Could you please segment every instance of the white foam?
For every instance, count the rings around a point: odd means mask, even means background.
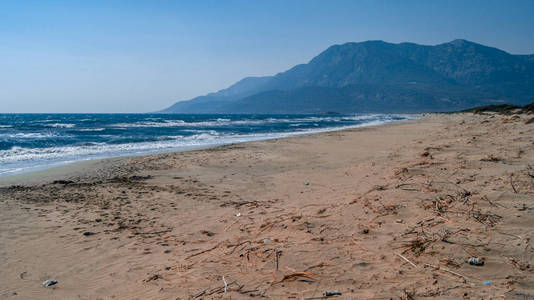
[[[7,134],[0,134],[0,138],[7,138],[26,139],[41,139],[45,138],[56,137],[57,135],[53,133],[11,133]]]
[[[149,121],[143,121],[132,123],[118,123],[110,125],[111,127],[122,128],[155,128],[162,127],[160,128],[171,127],[217,127],[224,126],[247,125],[257,125],[277,123],[301,123],[322,122],[359,121],[370,120],[383,117],[385,115],[372,114],[374,115],[336,116],[292,118],[270,118],[257,120],[255,119],[232,120],[227,118],[218,118],[213,120],[194,122],[188,122],[181,120],[166,120],[161,122]],[[151,118],[153,120],[157,120],[152,118]]]
[[[104,128],[83,128],[81,129],[77,129],[77,131],[84,132],[98,132],[103,131],[106,129]]]
[[[77,125],[69,123],[68,123],[56,123],[52,124],[48,124],[47,127],[60,128],[73,128]]]

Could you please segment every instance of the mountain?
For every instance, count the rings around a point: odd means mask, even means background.
[[[180,101],[161,112],[168,113],[313,113],[335,112],[346,113],[371,112],[407,112],[454,111],[476,106],[506,102],[521,105],[534,101],[534,55],[513,55],[498,49],[459,39],[448,43],[432,46],[404,43],[396,44],[379,41],[369,41],[331,46],[310,61],[273,76],[259,77],[248,77],[223,90],[186,101]]]

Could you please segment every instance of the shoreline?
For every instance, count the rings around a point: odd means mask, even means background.
[[[444,299],[501,297],[515,299],[534,297],[533,273],[534,249],[529,245],[532,239],[534,182],[530,165],[534,158],[534,124],[527,124],[530,115],[465,114],[427,115],[418,120],[287,138],[227,145],[200,150],[101,160],[79,168],[67,181],[0,188],[0,258],[2,262],[0,299],[15,299],[13,295],[26,299],[181,299],[316,298],[328,292],[340,292],[344,298],[418,298],[439,297]],[[58,280],[56,285],[44,288],[41,283],[48,279]],[[478,265],[469,264],[472,258],[478,258]]]
[[[178,150],[174,150],[152,153],[124,155],[90,159],[85,159],[69,162],[56,162],[61,165],[40,168],[36,170],[8,175],[0,176],[0,187],[5,187],[13,185],[36,185],[49,183],[55,180],[67,180],[70,178],[78,176],[85,170],[89,170],[97,168],[107,163],[117,164],[121,161],[130,158],[150,156],[155,156],[163,154],[189,152],[199,151],[234,145],[273,140],[296,138],[301,136],[316,135],[325,133],[349,130],[368,127],[383,126],[415,121],[419,120],[423,115],[432,115],[427,113],[425,114],[408,114],[414,118],[409,119],[380,124],[362,125],[363,124],[337,128],[329,128],[319,129],[318,131],[301,133],[295,132],[287,132],[288,136],[246,141],[233,143],[212,145],[195,147],[191,149]]]

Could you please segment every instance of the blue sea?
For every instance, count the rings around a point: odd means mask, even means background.
[[[138,114],[0,114],[0,177],[38,170],[78,161],[110,157],[147,154],[195,149],[212,146],[285,137],[357,127],[384,124],[413,118],[413,116],[376,114],[350,115],[212,115]]]

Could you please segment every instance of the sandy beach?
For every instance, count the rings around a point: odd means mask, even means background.
[[[243,299],[256,298],[279,299],[534,299],[533,249],[530,243],[534,226],[534,123],[526,124],[533,115],[459,114],[424,115],[420,120],[274,140],[231,145],[195,151],[93,161],[0,180],[0,299]],[[42,282],[57,279],[57,284],[43,288]]]

